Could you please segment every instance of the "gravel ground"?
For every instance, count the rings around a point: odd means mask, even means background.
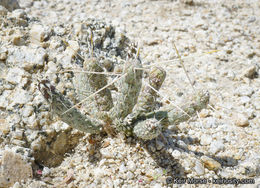
[[[243,1],[202,1],[196,0],[162,1],[148,0],[118,1],[101,0],[94,1],[80,0],[40,1],[24,0],[19,3],[22,10],[14,4],[6,10],[0,6],[0,15],[7,15],[0,20],[2,28],[0,32],[0,133],[1,165],[0,187],[157,187],[180,187],[193,186],[186,184],[172,184],[173,178],[199,178],[208,180],[224,178],[254,178],[255,188],[260,182],[260,69],[260,4],[257,0]],[[164,133],[168,145],[160,138],[147,142],[137,141],[133,138],[126,138],[120,135],[115,138],[98,136],[92,139],[89,135],[72,129],[66,124],[56,120],[47,110],[37,111],[35,106],[45,103],[37,88],[37,79],[41,79],[46,72],[59,70],[53,59],[62,60],[64,54],[74,54],[61,48],[63,46],[54,42],[61,41],[58,37],[48,42],[51,31],[62,37],[69,24],[82,23],[88,18],[95,18],[111,24],[118,30],[124,33],[140,47],[143,64],[148,67],[159,65],[167,71],[167,77],[160,91],[163,97],[159,98],[164,105],[169,100],[180,106],[188,101],[188,98],[194,94],[193,88],[197,91],[201,89],[208,90],[210,94],[210,106],[202,111],[190,121],[171,126]],[[5,165],[9,155],[13,159],[25,164],[18,168],[28,169],[27,177],[34,177],[14,184],[14,182],[24,178],[16,179],[12,176],[13,184],[5,179]],[[174,48],[175,43],[182,58],[193,86],[189,82]],[[61,89],[68,85],[65,77],[56,88]],[[208,182],[200,187],[221,187],[223,186]],[[22,159],[13,156],[10,151],[21,154]],[[239,184],[239,187],[254,186]],[[54,74],[50,79],[57,79]],[[230,184],[225,187],[235,187]],[[69,64],[64,68],[71,68]]]

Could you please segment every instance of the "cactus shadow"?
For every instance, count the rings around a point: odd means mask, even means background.
[[[169,177],[165,180],[167,181],[168,178],[171,178],[169,183],[170,183],[172,179],[178,177],[185,178],[186,176],[184,168],[179,162],[179,160],[174,158],[168,151],[167,148],[163,148],[159,151],[154,151],[154,150],[156,143],[156,139],[152,139],[154,140],[146,141],[147,142],[140,141],[141,146],[147,151],[159,167],[160,167],[166,170],[166,175]]]
[[[90,144],[88,150],[89,150],[88,155],[88,161],[93,164],[96,165],[97,165],[99,161],[100,162],[102,158],[102,154],[101,154],[100,150],[102,147],[102,142],[108,135],[105,134],[105,133],[102,133],[98,134],[93,134],[89,136],[89,140]]]
[[[218,157],[218,156],[208,153],[206,153],[190,150],[186,148],[186,149],[179,147],[177,143],[180,140],[184,142],[185,144],[190,145],[198,145],[200,144],[198,138],[193,138],[189,136],[185,136],[187,137],[178,138],[176,139],[176,143],[175,143],[177,148],[179,148],[185,152],[189,153],[193,153],[198,157],[206,156],[211,158],[215,160],[220,163],[222,167],[233,167],[237,165],[238,165],[238,160],[233,158],[234,157],[226,156]]]
[[[187,173],[186,173],[184,168],[181,164],[178,159],[174,158],[169,151],[170,147],[173,150],[178,150],[182,152],[191,153],[195,154],[196,157],[199,158],[202,156],[206,156],[211,158],[215,160],[220,163],[222,168],[225,167],[233,167],[237,165],[238,165],[238,160],[235,159],[229,156],[226,156],[220,157],[206,153],[194,151],[187,148],[182,148],[176,143],[180,140],[186,144],[189,145],[195,144],[199,144],[198,139],[187,136],[188,137],[184,137],[178,138],[173,143],[172,139],[168,138],[167,140],[169,144],[160,150],[159,151],[152,148],[156,148],[156,139],[144,142],[145,141],[139,141],[142,146],[150,155],[159,167],[160,167],[166,170],[166,175],[168,176],[165,182],[169,184],[173,182],[174,178],[185,178],[187,177]]]

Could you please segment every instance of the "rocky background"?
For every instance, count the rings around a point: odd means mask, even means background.
[[[40,1],[26,0],[18,2],[13,0],[0,0],[0,124],[0,187],[167,187],[175,177],[186,178],[238,178],[254,178],[255,185],[260,184],[260,70],[260,4],[257,0],[243,1],[204,1],[196,0],[162,1],[148,0],[118,1],[101,0],[93,1],[81,0]],[[74,50],[78,46],[67,36],[73,36],[73,26],[85,22],[87,18],[99,19],[109,24],[127,36],[140,47],[142,62],[146,68],[158,65],[163,67],[168,74],[161,91],[161,102],[165,105],[171,105],[169,101],[180,106],[188,101],[194,92],[180,63],[173,44],[175,44],[181,56],[195,90],[203,89],[209,91],[211,98],[209,107],[201,112],[190,121],[171,126],[163,133],[169,145],[159,138],[148,142],[143,142],[121,136],[114,138],[102,135],[94,140],[87,134],[72,129],[52,115],[50,108],[37,88],[38,81],[46,77],[57,82],[57,87],[61,92],[71,86],[69,73],[60,77],[51,73],[72,68],[73,57],[77,55]],[[213,184],[207,183],[205,187]]]

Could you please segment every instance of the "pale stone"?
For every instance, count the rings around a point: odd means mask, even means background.
[[[205,134],[201,136],[200,141],[201,145],[209,145],[212,141],[212,139],[210,135],[205,135]]]
[[[218,170],[221,166],[221,164],[213,159],[206,156],[202,156],[201,159],[204,164],[204,166],[210,170],[214,170],[214,171]]]
[[[18,49],[19,48],[13,48],[8,51],[8,57],[6,61],[8,63],[12,64],[16,64],[21,68],[22,68],[27,71],[34,71],[34,70],[43,66],[47,56],[46,50],[42,48],[28,48],[25,46],[23,46]]]
[[[45,30],[43,26],[39,24],[34,24],[36,25],[33,25],[30,32],[31,40],[32,43],[39,44],[42,42],[43,42],[45,34]]]
[[[0,16],[4,16],[7,15],[7,11],[9,11],[4,7],[0,5]]]
[[[0,119],[0,132],[1,132],[5,135],[7,135],[10,131],[9,125],[5,119]]]
[[[252,65],[250,66],[244,71],[242,75],[248,78],[253,78],[255,76],[257,69],[255,65]]]
[[[198,175],[203,175],[205,172],[204,166],[203,165],[200,161],[196,160],[194,169]]]
[[[136,164],[132,161],[128,161],[127,164],[128,169],[133,172],[135,172],[136,168]]]
[[[16,67],[12,68],[8,71],[6,78],[6,80],[12,84],[16,84],[20,83],[23,77],[24,75],[25,77],[25,71],[23,69]]]
[[[236,116],[235,119],[235,125],[241,127],[247,127],[249,124],[248,118],[244,115],[242,114],[240,114]]]
[[[20,155],[10,151],[4,151],[1,163],[0,174],[0,187],[7,187],[11,186],[16,182],[23,181],[21,180],[26,180],[32,178],[32,169],[30,165],[24,161]]]
[[[10,16],[17,18],[25,19],[26,17],[26,12],[22,9],[17,9],[13,11],[12,10],[12,15]]]
[[[0,5],[4,7],[10,11],[17,9],[19,9],[20,8],[19,4],[17,0],[1,0],[0,3]]]
[[[11,91],[9,90],[3,90],[5,91],[1,94],[3,95],[0,95],[0,108],[7,108],[9,103],[8,101],[8,97],[11,93]]]
[[[217,140],[219,141],[213,141],[210,146],[209,152],[213,154],[215,154],[220,151],[224,149],[224,145],[222,140]]]
[[[10,105],[10,106],[14,106],[18,104],[25,104],[31,101],[32,100],[32,96],[28,91],[21,89],[16,89],[16,90],[12,97],[13,100],[11,104]]]
[[[125,173],[127,170],[127,169],[124,163],[122,163],[119,168],[119,172],[121,173]]]

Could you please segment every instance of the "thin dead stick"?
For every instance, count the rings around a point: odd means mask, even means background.
[[[171,104],[181,111],[186,115],[190,117],[191,119],[191,116],[185,112],[182,108],[175,104],[165,96],[158,91],[149,84],[150,83],[145,82],[145,84],[157,93],[161,96],[164,98],[162,99],[167,99]]]
[[[206,55],[214,53],[221,51],[222,50],[215,50],[207,52],[206,52],[195,54],[189,57],[190,56],[186,57],[182,57],[182,61],[184,59],[189,59],[204,56],[202,55]],[[164,63],[168,63],[175,62],[179,61],[179,57],[173,59],[172,60],[160,61],[159,60],[158,64]]]
[[[66,71],[52,72],[48,73],[51,74],[57,74],[55,73],[60,74],[68,72],[82,73],[91,74],[100,74],[107,75],[116,76],[120,76],[123,74],[117,73],[102,72],[87,71],[73,70],[64,70]]]
[[[202,121],[199,115],[199,113],[200,112],[196,111],[197,116],[198,116],[201,128],[203,129],[203,126]]]
[[[125,74],[127,73],[124,74],[118,78],[114,80],[110,83],[105,86],[89,96],[80,102],[76,104],[69,109],[65,111],[62,115],[63,115],[72,109],[76,107],[86,101],[90,98],[94,96],[98,93],[111,85],[117,81],[121,79],[128,74]]]
[[[239,114],[244,114],[236,110],[232,109],[230,109],[226,107],[219,105],[215,104],[215,106],[217,106],[223,108],[227,110],[231,110],[230,111],[232,110],[232,112],[235,112]],[[210,108],[214,111],[217,111],[217,109],[215,109],[212,105],[208,104]]]
[[[176,51],[178,57],[180,61],[182,67],[185,72],[186,75],[189,81],[190,85],[191,85],[194,92],[196,93],[195,89],[194,88],[190,78],[186,69],[184,65],[183,60],[182,60],[180,55],[174,42],[173,40],[173,44]]]

